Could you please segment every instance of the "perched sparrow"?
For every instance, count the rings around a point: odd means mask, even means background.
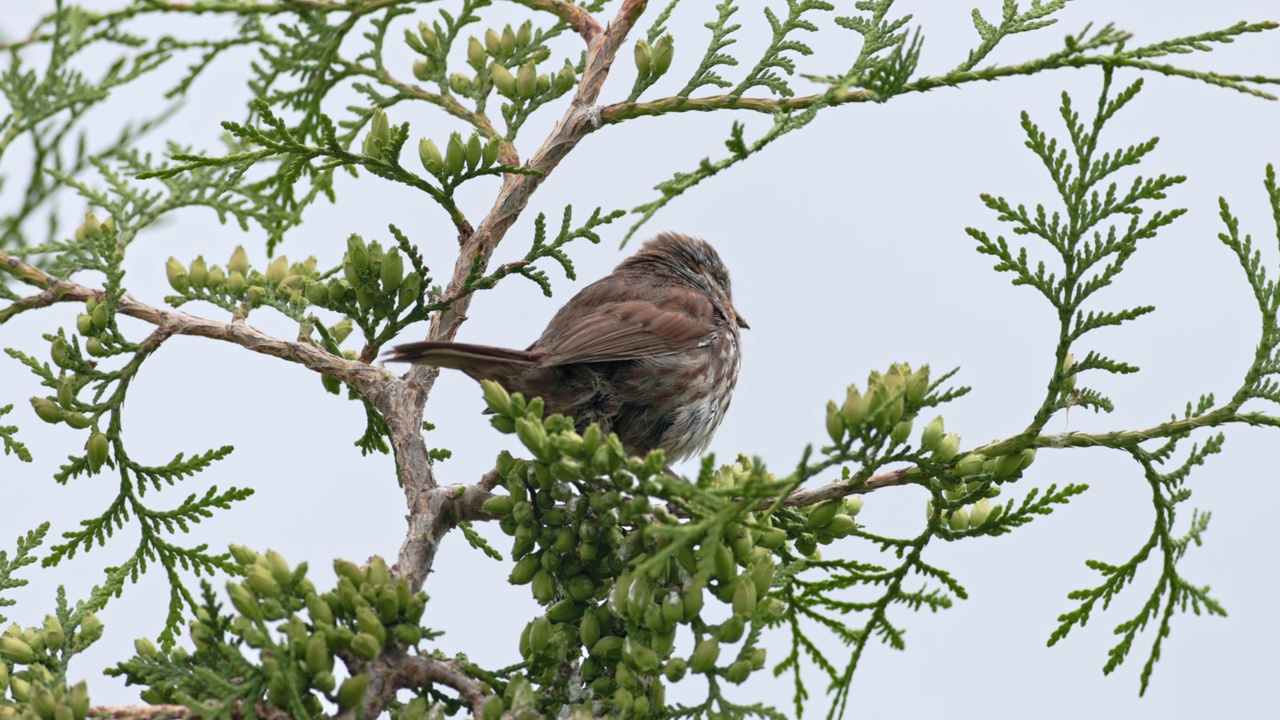
[[[640,251],[617,266],[611,274],[584,288],[557,312],[539,339],[523,351],[471,344],[424,341],[393,347],[389,360],[460,369],[476,380],[495,380],[509,391],[543,398],[548,412],[574,417],[580,431],[597,422],[603,432],[615,432],[628,452],[640,456],[655,448],[664,450],[669,464],[705,450],[728,407],[740,368],[739,329],[748,327],[732,305],[729,275],[716,251],[706,242],[675,233],[664,233],[644,243]]]

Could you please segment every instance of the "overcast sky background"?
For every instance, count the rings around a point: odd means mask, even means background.
[[[961,370],[955,381],[975,390],[945,410],[949,430],[961,433],[966,448],[1021,430],[1041,399],[1051,368],[1057,321],[1046,301],[993,272],[963,228],[1008,233],[977,198],[984,191],[1031,205],[1055,200],[1044,169],[1023,144],[1018,115],[1025,108],[1047,132],[1064,135],[1056,108],[1064,89],[1089,113],[1096,101],[1100,70],[1053,72],[831,110],[749,162],[709,181],[663,210],[640,235],[670,229],[704,237],[718,247],[733,275],[736,305],[750,323],[737,395],[711,449],[726,462],[740,452],[755,453],[782,473],[793,466],[807,442],[823,442],[823,404],[896,360]],[[1272,431],[1233,426],[1223,453],[1193,474],[1180,530],[1193,506],[1214,512],[1204,547],[1190,549],[1181,570],[1226,605],[1228,619],[1178,615],[1146,698],[1136,696],[1152,633],[1139,636],[1129,660],[1109,678],[1101,673],[1116,625],[1135,614],[1157,578],[1153,560],[1112,608],[1050,650],[1044,645],[1072,591],[1098,583],[1085,559],[1122,563],[1147,540],[1152,515],[1149,487],[1122,452],[1042,450],[1034,468],[1007,496],[1055,483],[1087,482],[1092,489],[1063,510],[1005,537],[929,546],[926,557],[965,584],[971,598],[937,615],[894,608],[892,618],[908,631],[906,653],[872,645],[856,676],[849,716],[1106,718],[1260,717],[1274,712],[1274,681],[1280,669],[1274,509],[1280,501]],[[1234,257],[1218,240],[1217,197],[1226,196],[1272,268],[1280,267],[1262,180],[1265,164],[1280,161],[1280,104],[1197,83],[1148,75],[1143,93],[1109,126],[1104,148],[1161,137],[1142,171],[1188,176],[1162,207],[1188,207],[1188,215],[1144,245],[1114,286],[1094,297],[1098,310],[1154,303],[1158,312],[1124,328],[1087,335],[1075,354],[1093,349],[1143,368],[1136,376],[1084,375],[1080,383],[1111,395],[1118,409],[1108,417],[1077,410],[1050,423],[1049,430],[1098,431],[1151,427],[1207,391],[1227,398],[1237,387],[1259,337],[1259,314]],[[299,367],[218,342],[176,336],[147,362],[126,404],[125,439],[134,457],[149,464],[231,443],[237,450],[213,469],[146,500],[163,509],[211,486],[254,486],[256,495],[177,541],[278,549],[292,562],[308,561],[319,587],[330,582],[333,557],[395,556],[402,539],[404,505],[389,456],[363,457],[352,444],[364,425],[359,405],[323,392],[318,378]],[[584,141],[542,187],[493,260],[507,262],[526,253],[536,211],[556,222],[567,203],[584,219],[593,207],[630,208],[655,196],[651,186],[709,154],[719,158],[732,120],[746,121],[750,138],[768,126],[764,116],[691,113],[610,126]],[[110,474],[59,487],[50,478],[84,434],[37,422],[25,399],[43,391],[19,363],[0,356],[0,403],[12,404],[35,463],[0,457],[0,548],[46,519],[56,535],[101,512],[117,491]],[[490,561],[455,534],[446,541],[429,582],[428,625],[448,631],[439,646],[493,668],[516,661],[515,636],[536,610],[527,590],[506,585],[507,565]],[[440,279],[447,278],[456,242],[443,212],[405,187],[367,177],[340,181],[337,204],[316,206],[281,248],[293,259],[315,254],[323,267],[338,261],[349,232],[387,241],[392,222],[419,244]],[[1007,64],[1041,56],[1086,24],[1114,22],[1144,43],[1227,26],[1239,20],[1280,19],[1280,8],[1266,0],[1078,2],[1052,28],[1009,40],[988,60]],[[458,340],[524,347],[570,295],[626,257],[623,222],[604,230],[602,245],[576,244],[577,282],[549,266],[556,298],[517,277],[476,298]],[[223,262],[243,242],[255,263],[265,263],[263,232],[219,225],[208,210],[195,209],[146,232],[130,250],[127,285],[143,301],[162,305],[166,257]],[[445,373],[427,406],[431,445],[455,451],[437,470],[444,483],[473,483],[515,439],[488,430],[478,387],[459,373]],[[163,575],[152,571],[102,614],[108,633],[72,670],[90,680],[95,703],[126,703],[138,695],[98,671],[130,655],[133,637],[159,633],[168,593]],[[162,138],[214,150],[221,120],[244,116],[246,54],[219,61],[149,146],[160,151]],[[5,614],[27,625],[40,623],[60,583],[77,599],[135,548],[136,526],[128,525],[106,544],[32,580]],[[960,62],[977,40],[968,16],[974,3],[903,2],[925,34],[921,73],[942,72]],[[1192,67],[1280,76],[1280,33],[1272,31],[1201,56],[1173,58]],[[706,40],[711,2],[686,2],[669,24],[677,40],[675,68],[646,98],[681,88]],[[860,518],[874,532],[915,534],[924,518],[925,492],[905,487],[873,494]],[[70,304],[23,316],[0,329],[0,344],[48,354],[38,336],[57,323],[73,328],[78,307]],[[181,60],[167,74],[128,90],[97,115],[104,138],[123,121],[155,106]],[[800,70],[826,74],[846,67],[855,36],[825,22]],[[429,108],[400,106],[390,116],[440,144],[457,124]],[[747,1],[735,54],[749,64],[769,40],[757,3]],[[761,671],[733,695],[770,702],[791,714],[789,683]],[[221,19],[141,21],[138,30],[192,36],[223,33]],[[53,4],[7,3],[0,29],[14,38]],[[603,95],[607,103],[626,97],[634,72],[627,48]],[[527,124],[517,147],[527,158],[557,118],[548,110]],[[497,182],[475,182],[462,200],[474,222],[488,206]],[[0,169],[11,177],[0,203],[14,205],[26,156],[15,149]],[[809,667],[810,716],[825,715],[825,681]],[[296,332],[285,319],[263,310],[250,323],[284,337]],[[501,2],[487,12],[494,24],[522,21],[529,13]],[[893,562],[853,543],[845,552],[867,562]],[[696,700],[702,684],[694,678],[668,696]],[[785,656],[785,636],[768,638],[771,666]],[[483,530],[505,554],[511,545],[494,527]],[[987,18],[998,18],[1001,2],[978,1]],[[70,196],[61,205],[68,218],[85,208]],[[423,5],[422,19],[457,3]],[[217,308],[190,306],[189,311],[218,319]],[[829,639],[834,658],[848,657]]]

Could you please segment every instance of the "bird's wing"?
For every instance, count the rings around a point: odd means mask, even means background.
[[[714,309],[708,299],[694,292],[668,294],[656,303],[639,300],[628,300],[602,304],[558,332],[545,334],[534,346],[539,353],[546,353],[540,365],[551,366],[580,363],[619,361],[674,354],[687,351],[701,344],[716,330]]]

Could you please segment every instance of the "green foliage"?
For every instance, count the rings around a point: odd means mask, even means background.
[[[238,545],[230,547],[244,580],[226,586],[236,614],[225,616],[209,583],[202,583],[202,601],[189,628],[196,649],[158,647],[144,639],[136,643],[137,655],[107,672],[146,687],[141,697],[151,703],[179,703],[210,717],[236,718],[240,706],[277,708],[295,718],[314,717],[323,710],[322,699],[346,708],[354,704],[348,694],[359,680],[376,671],[379,656],[402,654],[440,634],[421,626],[427,600],[425,593],[411,591],[404,579],[392,579],[384,560],[375,557],[364,569],[342,559],[333,563],[339,579],[334,590],[319,594],[306,575],[306,562],[294,567],[273,551],[261,555]],[[339,684],[334,674],[337,660],[343,663],[351,678]]]
[[[32,169],[0,226],[0,323],[58,302],[84,303],[74,326],[45,333],[52,365],[28,350],[8,350],[48,391],[30,400],[36,416],[84,444],[53,477],[62,484],[97,475],[116,477],[117,497],[38,557],[48,523],[20,538],[13,561],[0,552],[0,593],[26,584],[15,575],[27,565],[58,565],[132,525],[141,535],[133,556],[72,609],[62,592],[43,627],[6,630],[0,720],[84,720],[88,701],[84,685],[67,686],[66,663],[103,632],[94,614],[157,563],[168,580],[170,602],[157,647],[145,639],[112,673],[144,687],[142,698],[228,719],[244,712],[315,717],[331,702],[353,716],[390,710],[395,720],[425,720],[442,712],[559,716],[569,709],[622,717],[783,716],[775,707],[734,703],[731,689],[765,668],[764,632],[786,633],[791,651],[771,668],[794,680],[797,716],[811,699],[801,671],[810,664],[828,678],[832,718],[848,709],[855,672],[873,643],[905,649],[903,611],[943,611],[968,594],[959,578],[926,557],[929,543],[1001,536],[1065,506],[1087,486],[1034,488],[1006,501],[1042,450],[1108,446],[1133,456],[1151,488],[1155,515],[1151,537],[1123,563],[1089,560],[1101,584],[1075,592],[1050,645],[1111,603],[1153,556],[1161,569],[1147,602],[1119,627],[1104,672],[1126,660],[1140,631],[1158,623],[1141,679],[1144,692],[1175,611],[1225,613],[1216,600],[1181,575],[1177,563],[1206,530],[1210,514],[1194,510],[1184,530],[1176,522],[1191,470],[1223,446],[1216,434],[1174,462],[1179,445],[1198,429],[1237,422],[1280,427],[1280,419],[1242,405],[1280,402],[1280,289],[1224,199],[1222,240],[1240,261],[1262,317],[1261,341],[1238,390],[1221,406],[1209,394],[1156,428],[1103,434],[1041,435],[1052,415],[1077,405],[1109,412],[1112,400],[1076,382],[1086,370],[1129,375],[1139,368],[1079,347],[1099,328],[1127,326],[1153,307],[1095,308],[1093,295],[1116,281],[1138,249],[1185,211],[1151,209],[1182,176],[1123,178],[1156,149],[1155,139],[1105,152],[1101,132],[1139,93],[1142,81],[1114,90],[1116,67],[1184,78],[1264,98],[1280,79],[1183,69],[1167,59],[1210,49],[1277,26],[1254,22],[1140,46],[1114,26],[1086,27],[1043,58],[981,67],[1006,38],[1052,26],[1066,1],[1003,2],[998,21],[972,11],[979,43],[946,74],[923,77],[918,69],[924,34],[888,0],[859,0],[845,17],[823,0],[793,0],[762,11],[770,39],[753,63],[735,58],[740,2],[701,6],[711,37],[681,91],[643,102],[690,40],[666,32],[678,0],[659,8],[644,38],[609,37],[636,18],[585,18],[605,4],[518,0],[531,17],[467,35],[488,18],[489,0],[463,0],[450,10],[399,0],[300,3],[251,0],[183,6],[142,1],[94,14],[59,3],[24,40],[11,43],[0,88],[11,109],[0,120],[0,158],[18,140],[34,149]],[[707,158],[657,186],[660,198],[639,206],[628,236],[674,199],[836,106],[1056,69],[1100,66],[1103,91],[1087,118],[1063,95],[1064,139],[1053,138],[1024,113],[1022,128],[1057,189],[1056,205],[981,198],[1025,245],[972,228],[968,232],[999,271],[1046,299],[1060,325],[1044,398],[1025,428],[1006,439],[967,448],[929,411],[970,391],[898,363],[828,405],[823,423],[830,445],[806,448],[792,472],[779,477],[748,456],[720,467],[708,456],[692,480],[668,473],[661,453],[630,458],[618,440],[490,383],[484,390],[497,430],[516,434],[531,458],[498,457],[498,495],[467,509],[481,488],[441,488],[428,468],[451,451],[413,446],[431,383],[418,368],[401,379],[369,369],[384,346],[424,321],[451,339],[472,295],[519,274],[552,295],[545,259],[576,280],[570,242],[601,242],[600,230],[625,214],[597,209],[577,227],[568,203],[554,238],[539,213],[524,258],[490,269],[490,259],[544,178],[588,134],[636,117],[688,111],[748,110],[769,115],[767,128],[732,122],[722,159]],[[297,324],[297,336],[269,353],[321,372],[324,390],[362,403],[367,423],[356,443],[363,453],[392,452],[413,513],[438,512],[431,542],[456,527],[472,547],[503,560],[470,523],[493,519],[512,540],[511,582],[528,587],[541,609],[516,643],[520,663],[492,671],[420,646],[438,635],[421,624],[426,600],[411,569],[335,562],[338,585],[324,594],[278,554],[181,546],[172,537],[252,494],[250,488],[210,489],[161,510],[143,499],[209,469],[232,450],[224,446],[153,466],[131,455],[122,435],[122,408],[144,362],[182,327],[174,314],[128,297],[123,263],[135,239],[152,235],[170,213],[197,206],[210,209],[222,223],[265,232],[268,266],[255,269],[241,247],[222,265],[172,258],[165,264],[172,308],[210,307],[227,315],[200,328],[241,328],[259,308],[272,308]],[[159,160],[136,147],[170,112],[161,107],[104,143],[87,132],[91,110],[126,86],[175,61],[187,62],[166,98],[194,93],[222,58],[240,47],[257,51],[246,86],[254,98],[245,116],[222,121],[224,147],[211,151],[172,142]],[[415,243],[394,225],[386,247],[357,225],[328,234],[346,249],[332,266],[277,255],[318,199],[337,199],[336,172],[395,183],[445,212],[462,249],[442,288]],[[923,528],[902,538],[879,534],[859,520],[866,495],[905,484],[928,494]],[[200,39],[132,34],[131,21],[162,13],[200,13],[235,20]],[[806,74],[814,52],[803,40],[822,29],[847,30],[860,45],[850,65]],[[599,82],[630,50],[639,73],[625,102],[599,107]],[[456,201],[461,187],[500,181],[490,212],[473,224]],[[531,116],[567,106],[565,117],[541,148],[521,144]],[[693,672],[707,683],[707,696],[694,705],[668,705],[664,688]],[[225,614],[207,580],[197,600],[181,572],[227,575],[233,612]],[[69,199],[92,210],[72,233],[60,228],[55,204]],[[96,78],[80,70],[87,50],[120,53]],[[6,455],[31,460],[14,426],[0,426]],[[466,128],[445,137],[421,110],[442,112]],[[1280,232],[1280,190],[1270,167],[1264,185]],[[833,657],[816,633],[835,635],[851,654]],[[694,637],[694,650],[676,654],[673,637],[681,627]],[[388,62],[390,41],[407,47],[413,63]],[[156,327],[136,338],[122,313]],[[591,42],[565,55],[558,49],[576,35]],[[225,339],[260,351],[260,335]],[[187,622],[195,651],[175,645]],[[794,85],[796,75],[818,87],[810,96]],[[824,559],[819,548],[838,544],[842,554]],[[357,327],[360,347],[342,347]],[[403,159],[414,141],[419,164]]]
[[[3,442],[5,456],[12,454],[24,462],[32,462],[32,456],[24,444],[15,438],[19,427],[10,425],[0,425],[0,438]],[[0,416],[4,416],[13,410],[13,404],[0,407]]]
[[[524,677],[538,687],[540,709],[546,714],[573,702],[572,698],[588,689],[610,715],[647,717],[664,707],[664,678],[674,683],[688,671],[705,675],[711,689],[705,704],[676,710],[679,717],[712,711],[775,715],[735,704],[722,694],[723,683],[739,684],[765,665],[764,650],[757,645],[760,629],[784,607],[769,595],[778,563],[793,557],[789,553],[774,555],[788,536],[774,525],[769,512],[754,512],[787,486],[750,459],[712,473],[709,459],[700,478],[691,481],[664,473],[662,452],[629,458],[615,435],[603,436],[597,425],[576,429],[572,420],[556,414],[543,419],[543,402],[508,394],[497,384],[486,383],[485,393],[496,429],[516,434],[534,458],[526,461],[504,453],[498,460],[499,484],[508,491],[485,502],[485,510],[500,517],[500,528],[513,539],[511,583],[528,586],[545,613],[531,621],[520,638]],[[681,625],[689,627],[699,647],[688,659],[673,655],[675,635]],[[702,618],[707,595],[717,598],[733,610],[729,620],[711,624]],[[557,670],[567,662],[582,663],[581,687],[565,684]],[[743,643],[731,657],[727,645]]]
[[[775,112],[773,125],[756,140],[749,142],[744,139],[744,126],[735,121],[726,144],[731,156],[720,160],[702,159],[696,169],[690,172],[677,172],[674,177],[657,185],[662,197],[636,207],[632,212],[640,216],[627,231],[624,243],[643,225],[672,200],[707,179],[747,159],[784,135],[807,125],[820,110],[833,104],[845,93],[846,88],[879,63],[895,63],[894,57],[882,58],[883,51],[905,43],[905,35],[899,32],[911,16],[889,20],[885,19],[893,0],[881,0],[874,3],[858,3],[858,9],[871,12],[869,17],[836,18],[835,23],[863,35],[863,45],[853,66],[847,73],[822,80],[831,83],[831,88],[806,105],[794,111],[782,108]],[[765,84],[781,94],[781,88],[790,89],[773,70],[790,66],[790,60],[781,56],[783,51],[809,49],[802,44],[784,40],[787,34],[797,29],[809,30],[812,24],[800,18],[801,12],[829,9],[826,3],[804,2],[791,4],[788,22],[774,27],[774,41],[740,87],[744,91],[752,85]],[[733,85],[713,72],[712,68],[723,65],[737,66],[738,60],[719,52],[735,41],[727,37],[740,26],[726,24],[737,8],[732,0],[724,0],[717,8],[720,14],[717,20],[707,26],[713,30],[713,39],[703,60],[690,82],[677,96],[686,98],[701,85],[712,84],[724,88]]]
[[[503,278],[513,274],[525,277],[539,286],[547,298],[552,296],[551,284],[545,271],[533,265],[540,259],[551,258],[561,265],[567,278],[573,281],[576,277],[572,261],[562,247],[573,240],[584,238],[597,245],[602,240],[595,230],[623,216],[626,212],[618,210],[602,215],[600,208],[596,208],[586,223],[577,228],[572,228],[572,206],[566,206],[558,234],[551,242],[547,243],[545,214],[540,213],[535,220],[535,230],[531,248],[522,260],[504,264],[491,273],[483,275],[484,266],[479,262],[473,263],[472,272],[463,284],[463,292],[468,293],[492,288]]]
[[[18,538],[17,545],[13,559],[9,559],[7,551],[0,551],[0,592],[26,586],[29,581],[14,576],[21,568],[37,563],[37,558],[32,554],[42,544],[49,528],[49,523],[45,522],[35,529]],[[10,607],[16,602],[11,599],[0,597],[0,607]],[[0,615],[0,623],[7,621],[7,617]]]
[[[1246,375],[1240,389],[1232,398],[1232,404],[1238,406],[1251,399],[1264,400],[1280,404],[1280,324],[1276,318],[1280,313],[1280,286],[1274,278],[1269,279],[1260,252],[1253,249],[1250,236],[1239,237],[1239,221],[1231,212],[1225,199],[1220,199],[1220,215],[1226,227],[1226,232],[1219,234],[1219,238],[1238,258],[1257,303],[1261,316],[1262,330],[1254,361]],[[1280,241],[1280,186],[1277,182],[1274,166],[1268,164],[1264,182],[1276,229],[1276,236]]]
[[[1038,432],[1052,412],[1075,404],[1110,411],[1110,400],[1096,394],[1067,390],[1067,379],[1090,369],[1125,375],[1139,369],[1092,351],[1073,367],[1066,362],[1074,343],[1093,330],[1121,325],[1154,311],[1151,305],[1108,311],[1083,311],[1084,302],[1115,279],[1138,248],[1138,241],[1148,239],[1184,214],[1185,210],[1157,211],[1145,217],[1143,203],[1165,199],[1165,191],[1186,179],[1180,176],[1134,177],[1125,191],[1111,177],[1120,170],[1138,165],[1157,145],[1157,139],[1098,155],[1098,139],[1104,125],[1139,93],[1142,83],[1140,79],[1111,97],[1112,70],[1106,69],[1094,119],[1084,123],[1065,93],[1060,111],[1069,137],[1068,148],[1062,148],[1023,113],[1022,126],[1027,135],[1027,147],[1041,159],[1061,197],[1063,210],[1051,212],[1041,203],[1032,212],[1003,198],[983,194],[983,202],[998,214],[1000,220],[1014,225],[1014,234],[1043,240],[1055,254],[1056,268],[1030,260],[1027,246],[1011,249],[1003,235],[992,239],[985,232],[971,228],[967,231],[978,243],[979,252],[997,258],[996,271],[1013,273],[1013,284],[1032,287],[1054,307],[1060,319],[1061,336],[1055,356],[1059,367],[1049,389],[1050,395],[1031,427]]]
[[[766,7],[764,12],[772,31],[771,42],[756,65],[729,94],[739,97],[754,87],[763,87],[780,96],[791,97],[796,94],[780,73],[793,77],[796,69],[794,60],[782,53],[793,52],[803,56],[812,56],[813,50],[803,43],[788,36],[798,30],[818,32],[818,26],[803,17],[804,13],[815,11],[834,11],[835,5],[821,0],[788,0],[788,13],[785,20],[780,20],[770,8]]]

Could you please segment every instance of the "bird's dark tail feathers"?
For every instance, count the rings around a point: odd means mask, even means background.
[[[396,346],[390,349],[384,360],[459,369],[476,379],[499,379],[517,374],[520,370],[537,364],[539,358],[531,352],[474,344],[433,341],[421,341]]]

